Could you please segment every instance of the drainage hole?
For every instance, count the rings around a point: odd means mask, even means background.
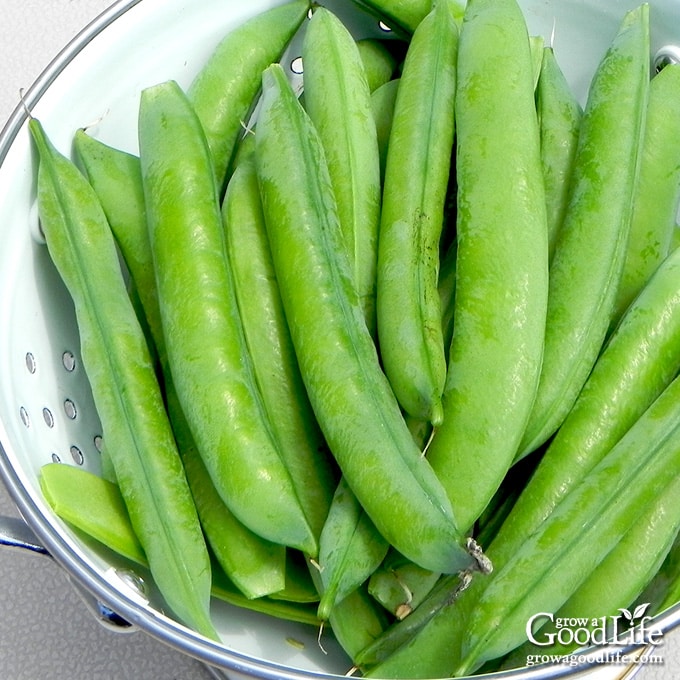
[[[30,427],[30,418],[28,413],[25,407],[21,405],[20,410],[20,417],[22,422],[27,428]]]
[[[75,370],[76,365],[76,361],[75,357],[73,353],[67,350],[68,351],[63,352],[62,357],[62,362],[64,367],[66,371],[71,372]]]
[[[54,417],[52,413],[49,409],[45,407],[42,411],[44,421],[46,425],[50,428],[54,427],[55,422]]]
[[[73,461],[78,465],[82,465],[84,461],[84,457],[82,452],[77,446],[73,445],[70,447],[70,451]]]
[[[73,401],[67,398],[64,402],[64,411],[67,417],[72,420],[76,420],[77,412],[75,404]]]
[[[28,369],[29,373],[34,374],[36,371],[36,361],[34,356],[32,352],[27,352],[25,357],[25,361],[27,369]]]

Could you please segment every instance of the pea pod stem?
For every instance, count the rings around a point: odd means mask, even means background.
[[[383,537],[416,563],[450,573],[469,566],[472,560],[454,521],[445,492],[411,437],[389,385],[381,369],[375,346],[365,323],[340,235],[334,197],[322,147],[311,121],[296,98],[281,67],[274,64],[263,73],[263,97],[256,142],[256,163],[268,235],[282,298],[300,368],[317,419],[328,444],[348,484]]]
[[[223,227],[210,155],[200,123],[187,97],[173,80],[143,90],[139,116],[140,156],[150,238],[156,272],[163,331],[174,385],[198,450],[221,497],[238,519],[252,531],[270,541],[298,548],[314,556],[317,546],[281,457],[253,376],[234,293],[233,279],[226,263]],[[202,304],[195,304],[199,290]]]
[[[444,210],[450,170],[455,126],[453,111],[456,87],[456,62],[458,30],[446,2],[438,4],[419,25],[409,45],[396,98],[387,153],[378,244],[377,295],[378,340],[385,372],[403,409],[411,416],[430,420],[436,427],[443,421],[441,399],[446,376],[446,360],[442,332],[440,302],[437,290],[440,239],[444,222]]]
[[[39,211],[50,254],[74,300],[81,343],[81,352],[116,477],[123,487],[125,501],[133,526],[148,559],[154,579],[172,611],[184,622],[207,637],[218,639],[209,614],[211,567],[196,510],[182,467],[145,337],[128,296],[114,240],[101,205],[93,189],[71,161],[57,151],[48,138],[40,122],[34,118],[29,121],[29,128],[39,153],[38,184]]]
[[[458,210],[453,330],[443,402],[443,420],[428,448],[427,457],[446,488],[460,526],[467,531],[484,510],[511,465],[524,431],[535,398],[542,361],[548,291],[547,223],[540,157],[539,133],[534,100],[534,73],[525,20],[515,0],[470,0],[461,29],[458,56],[458,87],[456,97]]]
[[[557,429],[573,404],[602,347],[610,322],[623,265],[629,231],[643,135],[649,83],[649,8],[644,4],[627,14],[593,78],[582,120],[571,180],[568,205],[551,265],[544,357],[536,400],[517,457],[525,456],[546,441]],[[615,129],[618,142],[612,145],[611,136]]]

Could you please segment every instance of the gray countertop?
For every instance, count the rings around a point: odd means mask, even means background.
[[[63,571],[49,559],[14,550],[0,550],[0,677],[15,680],[64,680],[89,680],[96,678],[103,680],[205,680],[211,676],[199,663],[153,639],[144,633],[114,634],[100,626],[89,613]],[[0,27],[0,128],[18,103],[20,88],[27,88],[55,55],[76,33],[110,4],[109,0],[3,0]],[[660,649],[666,662],[660,666],[643,668],[636,677],[642,680],[670,680],[680,675],[680,634],[668,635]],[[0,483],[0,515],[18,515],[4,487]]]

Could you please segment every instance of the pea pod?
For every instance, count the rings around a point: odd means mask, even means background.
[[[593,78],[581,124],[579,140],[574,160],[568,205],[551,265],[544,358],[537,396],[518,455],[522,457],[540,446],[557,429],[572,406],[599,353],[610,323],[618,284],[621,276],[629,230],[644,126],[649,80],[649,10],[647,4],[627,13]],[[617,144],[610,143],[614,133]]]
[[[412,34],[425,17],[431,11],[433,4],[432,0],[354,0],[361,5],[365,6],[385,21],[391,27],[403,30]],[[464,11],[465,0],[451,0],[449,4],[457,19],[461,19]]]
[[[41,221],[50,254],[74,301],[81,343],[82,358],[116,476],[124,489],[124,498],[133,526],[148,559],[154,579],[169,607],[184,623],[205,636],[218,639],[209,615],[210,563],[196,511],[180,460],[145,337],[129,299],[114,240],[104,213],[93,189],[71,161],[55,150],[38,119],[30,119],[29,128],[40,158],[38,170],[38,202]]]
[[[680,201],[680,64],[670,64],[651,80],[639,181],[635,197],[628,247],[612,321],[613,326],[669,251]]]
[[[463,675],[472,671],[486,661],[503,656],[526,641],[526,623],[536,612],[557,611],[626,534],[641,518],[650,501],[668,490],[680,474],[680,429],[677,406],[680,395],[680,380],[676,379],[663,393],[601,462],[562,502],[541,525],[494,574],[470,611],[461,647],[461,660],[454,672]]]
[[[680,602],[680,534],[674,542],[666,558],[658,571],[638,599],[639,603],[650,603],[650,613],[654,615],[664,612]]]
[[[302,510],[289,473],[282,462],[265,409],[255,383],[235,298],[233,280],[227,265],[218,194],[207,144],[199,121],[187,97],[173,80],[143,90],[139,116],[140,156],[150,238],[157,275],[158,294],[169,365],[178,398],[202,460],[225,504],[244,525],[265,539],[316,554],[317,543]]]
[[[375,332],[376,275],[381,186],[379,149],[375,122],[372,114],[370,89],[360,52],[350,32],[333,13],[322,7],[317,7],[308,25],[303,45],[305,107],[320,136],[323,146],[336,199],[339,219],[354,274],[354,279],[369,329]]]
[[[285,49],[303,22],[310,7],[309,0],[292,0],[254,16],[226,35],[215,48],[188,88],[187,94],[204,128],[213,161],[218,187],[223,190],[231,171],[230,165],[239,138],[242,134],[260,87],[262,70],[271,63],[279,60]]]
[[[534,99],[533,69],[525,20],[515,0],[470,0],[462,27],[458,57],[458,88],[456,97],[458,198],[456,286],[447,380],[443,399],[444,417],[428,448],[427,457],[446,488],[460,526],[467,531],[487,506],[513,461],[536,394],[542,360],[548,290],[547,225],[540,156],[539,134]],[[518,180],[524,189],[517,191]]]
[[[549,257],[552,261],[558,233],[563,221],[566,208],[569,185],[583,111],[580,104],[574,95],[563,73],[551,47],[544,47],[536,95],[541,141],[541,158],[545,187],[548,225]]]
[[[328,514],[336,483],[336,473],[307,396],[300,374],[281,300],[268,242],[253,156],[243,160],[235,170],[229,182],[222,207],[228,265],[233,274],[235,297],[258,389],[278,443],[279,452],[288,470],[299,501],[317,542]]]
[[[397,91],[399,85],[400,79],[394,79],[375,90],[372,94],[371,101],[374,119],[376,124],[380,157],[381,177],[381,181],[383,181],[390,133],[392,124]]]
[[[396,68],[396,59],[392,52],[387,46],[385,41],[376,39],[366,38],[358,40],[356,44],[362,61],[370,92],[373,92],[383,85],[391,80]]]
[[[440,303],[437,291],[440,240],[444,221],[444,209],[450,171],[454,132],[455,77],[458,30],[446,2],[441,2],[419,25],[409,45],[395,104],[386,161],[378,250],[377,299],[378,339],[385,372],[403,409],[411,416],[429,420],[436,426],[442,422],[441,398],[446,375],[446,363],[442,332]]]
[[[349,261],[341,239],[333,192],[320,141],[310,120],[302,108],[280,66],[274,64],[263,73],[263,97],[256,142],[256,164],[265,217],[277,279],[304,383],[322,432],[348,484],[383,537],[414,562],[449,573],[470,566],[472,560],[454,521],[445,493],[412,438],[381,368],[373,340],[366,326],[354,285]]]

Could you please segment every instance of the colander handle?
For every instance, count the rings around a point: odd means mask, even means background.
[[[49,551],[43,546],[30,527],[20,518],[0,515],[0,548],[6,547],[23,549],[35,553],[51,557]],[[137,631],[136,627],[125,620],[115,612],[95,598],[79,584],[72,579],[69,579],[77,592],[100,624],[112,631],[127,633]]]

